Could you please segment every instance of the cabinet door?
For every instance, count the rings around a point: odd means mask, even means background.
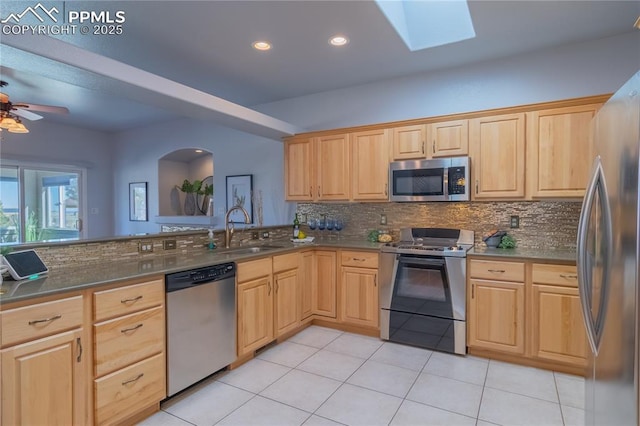
[[[435,158],[449,156],[459,156],[468,155],[469,134],[468,127],[468,120],[457,120],[438,123],[428,124],[429,144],[431,148],[430,157]]]
[[[469,341],[467,345],[475,347],[511,353],[524,354],[524,283],[501,282],[470,279],[470,286],[469,317],[467,321]]]
[[[314,251],[309,251],[301,254],[301,265],[299,273],[300,305],[300,309],[301,321],[311,316],[313,312],[313,288],[315,279],[314,256]]]
[[[271,278],[267,276],[242,283],[237,286],[238,326],[238,355],[243,355],[251,352],[263,346],[272,341],[274,337],[273,302],[273,291]]]
[[[473,199],[516,199],[525,197],[525,117],[524,113],[479,118],[470,120],[470,144],[472,155],[471,168],[474,178],[474,184]]]
[[[313,313],[318,315],[336,318],[336,282],[337,278],[336,273],[336,251],[331,251],[319,250],[315,252],[315,267],[316,279],[313,288]]]
[[[0,352],[2,364],[2,425],[86,425],[86,396],[88,392],[85,370],[85,356],[82,352],[82,329],[58,334],[5,349]]]
[[[309,201],[314,199],[314,185],[312,164],[313,146],[311,137],[304,139],[292,139],[285,141],[284,146],[285,151],[284,155],[285,179],[285,194],[286,200],[297,201]]]
[[[298,268],[284,272],[274,274],[275,308],[275,338],[295,328],[299,325],[299,313]]]
[[[377,130],[372,131],[360,132],[351,134],[353,191],[351,196],[355,200],[388,200],[389,143],[388,130]]]
[[[586,336],[579,297],[577,288],[540,285],[533,284],[532,289],[532,347],[534,356],[543,359],[569,363],[579,366],[586,366],[587,347]]]
[[[350,153],[348,139],[348,134],[338,134],[340,135],[325,136],[316,138],[315,142],[316,146],[316,156],[317,200],[348,200],[350,197],[351,180],[350,175]]]
[[[593,153],[592,120],[601,104],[596,104],[531,112],[527,114],[527,139],[528,151],[527,164],[529,189],[532,197],[583,197],[586,188],[592,163]]]
[[[425,146],[426,134],[425,136],[426,130],[424,125],[414,125],[410,126],[405,126],[392,129],[392,144],[393,160],[412,159],[422,159],[426,158]]]
[[[357,325],[368,326],[378,328],[378,315],[379,311],[377,279],[377,270],[371,269],[348,267],[342,267],[341,280],[340,284],[341,288],[341,297],[340,320],[345,323],[349,323]]]

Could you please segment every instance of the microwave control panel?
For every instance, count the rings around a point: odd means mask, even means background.
[[[450,167],[448,170],[448,189],[449,195],[462,195],[466,194],[466,181],[465,166],[459,167]]]

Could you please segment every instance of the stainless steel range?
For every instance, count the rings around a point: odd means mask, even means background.
[[[379,297],[381,309],[380,316],[381,339],[459,354],[466,354],[466,253],[474,245],[474,232],[468,230],[437,228],[407,228],[401,230],[401,241],[383,246],[381,256]]]

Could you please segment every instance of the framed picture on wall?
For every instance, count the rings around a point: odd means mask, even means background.
[[[148,221],[147,198],[147,182],[135,182],[129,184],[129,187],[130,221]]]
[[[226,177],[226,204],[227,212],[231,207],[239,206],[245,209],[249,215],[250,219],[250,223],[253,223],[252,187],[252,175],[235,175]],[[230,214],[230,222],[237,223],[245,223],[244,214],[240,211],[236,210]]]

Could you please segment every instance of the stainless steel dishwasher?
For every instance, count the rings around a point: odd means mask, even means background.
[[[234,263],[223,264],[166,275],[165,283],[166,289],[167,325],[167,393],[171,396],[223,368],[236,359],[236,321],[235,276],[236,267]]]

